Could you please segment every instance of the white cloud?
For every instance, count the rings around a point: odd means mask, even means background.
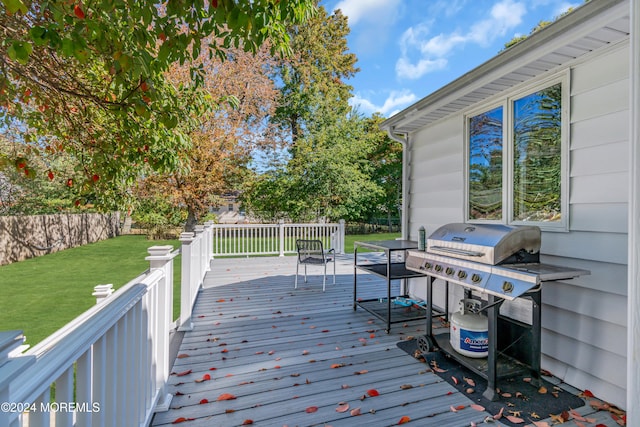
[[[467,33],[457,30],[447,34],[442,33],[428,38],[430,26],[434,22],[426,22],[406,30],[400,40],[401,56],[396,63],[396,73],[399,78],[417,79],[432,71],[444,68],[447,63],[446,56],[456,48],[469,43],[481,46],[487,46],[497,38],[505,35],[509,31],[520,24],[526,11],[525,2],[512,0],[501,0],[493,5],[488,16],[472,25]]]
[[[387,22],[397,14],[398,9],[401,5],[401,0],[369,0],[365,1],[359,0],[342,0],[337,3],[333,9],[340,9],[344,15],[348,16],[350,25],[352,26],[357,24],[362,21],[381,23]]]
[[[392,33],[392,27],[400,18],[405,8],[402,0],[340,0],[331,10],[340,9],[348,18],[348,22],[351,29],[358,28],[350,42],[351,46],[362,57],[366,56],[370,54],[374,55],[385,49],[389,41],[389,37]]]
[[[380,113],[384,116],[389,116],[396,113],[399,108],[403,108],[413,103],[417,100],[417,96],[408,90],[403,90],[401,91],[391,91],[381,106],[375,104],[369,100],[358,95],[354,95],[350,100],[349,103],[360,112],[367,114]]]
[[[420,59],[418,62],[414,63],[407,59],[408,58],[400,57],[396,63],[396,73],[400,78],[416,79],[433,71],[444,69],[448,63],[446,59],[442,58],[438,58],[434,60],[428,59]]]

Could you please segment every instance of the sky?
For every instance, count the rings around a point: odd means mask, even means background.
[[[353,86],[353,97],[350,102],[359,112],[368,115],[378,112],[386,118],[404,109],[490,59],[504,49],[504,44],[516,36],[528,34],[541,21],[552,21],[567,9],[580,6],[584,0],[365,0],[321,0],[320,4],[330,12],[338,8],[347,16],[351,31],[348,37],[349,51],[357,56],[359,72],[346,82]]]

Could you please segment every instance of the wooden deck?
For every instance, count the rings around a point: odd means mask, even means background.
[[[362,309],[352,310],[353,259],[347,256],[337,262],[337,284],[333,285],[328,277],[327,291],[323,293],[319,267],[309,269],[311,275],[307,284],[299,278],[299,288],[294,291],[295,257],[215,259],[194,309],[194,329],[185,334],[173,368],[168,391],[174,395],[170,411],[155,414],[153,425],[158,426],[183,421],[185,426],[236,426],[251,423],[263,426],[309,426],[313,425],[352,426],[366,425],[375,427],[398,424],[402,417],[411,417],[410,425],[431,426],[468,426],[482,423],[489,414],[472,409],[468,398],[429,370],[427,365],[412,358],[395,346],[398,341],[424,333],[424,320],[392,325],[392,332],[386,335],[384,323]],[[385,289],[384,281],[376,276],[359,274],[358,280],[369,292],[376,293]],[[590,415],[606,426],[615,426],[608,413],[600,412]],[[345,402],[350,406],[344,413],[336,409]],[[370,397],[366,392],[374,388],[381,395]],[[465,407],[455,413],[450,409],[460,405]],[[352,415],[351,411],[358,408],[361,416]],[[563,425],[576,426],[572,421]]]

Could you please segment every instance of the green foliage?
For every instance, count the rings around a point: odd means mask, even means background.
[[[158,197],[141,199],[132,215],[132,220],[139,226],[147,229],[147,236],[151,239],[167,238],[170,234],[169,229],[182,228],[187,218],[187,210],[183,207],[176,206],[168,202],[166,198]]]
[[[291,30],[294,60],[280,68],[284,103],[278,110],[276,120],[287,125],[290,130],[291,143],[284,158],[274,151],[273,163],[261,174],[248,184],[243,193],[243,202],[252,215],[271,221],[287,218],[297,221],[339,220],[361,220],[373,215],[379,216],[394,211],[395,217],[400,202],[401,148],[378,129],[381,117],[366,118],[352,112],[348,102],[352,88],[343,81],[357,72],[355,55],[348,52],[346,38],[349,32],[346,17],[339,13],[329,15],[321,6],[317,15],[304,26],[295,27]]]
[[[244,202],[250,211],[259,217],[271,220],[289,218],[295,221],[316,221],[322,219],[334,221],[341,219],[350,220],[361,220],[375,205],[384,192],[381,186],[372,179],[374,172],[374,165],[370,160],[370,156],[377,147],[372,141],[372,135],[369,120],[354,114],[340,119],[332,126],[328,126],[297,141],[292,158],[280,168],[270,170],[258,177],[243,194]]]
[[[74,159],[80,179],[75,179],[70,189],[81,202],[96,204],[106,209],[128,206],[132,201],[128,189],[139,176],[155,171],[176,170],[188,166],[180,154],[190,143],[188,131],[198,124],[196,118],[216,103],[198,88],[203,82],[202,68],[191,67],[191,83],[174,86],[167,81],[166,74],[173,64],[188,64],[202,52],[223,58],[227,46],[239,46],[252,53],[268,40],[274,54],[290,51],[287,25],[303,23],[315,10],[312,0],[169,1],[162,5],[131,0],[106,0],[74,4],[65,0],[35,2],[24,0],[1,0],[0,6],[0,131],[5,139],[28,148],[25,159],[29,170],[31,161],[41,153],[67,153]],[[3,163],[16,166],[23,160],[5,152]],[[218,42],[204,45],[202,40],[213,35]]]
[[[298,139],[316,131],[332,123],[336,117],[346,115],[350,109],[348,103],[352,88],[343,81],[354,75],[359,70],[355,67],[356,56],[348,51],[346,38],[349,33],[347,18],[340,13],[328,14],[324,7],[319,7],[317,14],[303,25],[295,25],[290,28],[291,42],[293,53],[292,60],[282,65],[279,75],[282,85],[281,89],[283,102],[277,111],[275,119],[290,129],[292,143],[296,144]]]

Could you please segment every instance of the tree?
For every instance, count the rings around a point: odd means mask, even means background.
[[[380,195],[368,209],[367,216],[372,217],[382,214],[386,215],[388,224],[390,227],[392,218],[401,216],[402,196],[402,145],[398,142],[393,140],[384,132],[380,131],[379,125],[385,120],[378,113],[369,118],[365,119],[365,132],[368,137],[373,148],[368,158],[371,168],[371,180],[381,188]]]
[[[223,99],[227,97],[228,102],[220,102],[218,107],[201,115],[198,126],[186,131],[193,143],[182,155],[189,160],[189,169],[151,176],[145,180],[145,188],[155,194],[162,194],[170,199],[174,205],[184,206],[188,213],[186,229],[191,230],[210,205],[215,205],[219,196],[237,188],[251,158],[251,153],[255,148],[276,143],[280,136],[279,127],[267,121],[275,110],[279,95],[272,76],[276,61],[266,46],[255,53],[246,52],[241,48],[225,48],[225,61],[201,55],[197,62],[205,74],[203,88],[211,99]],[[170,74],[170,80],[179,83],[189,79],[187,67],[176,66]]]
[[[277,112],[276,119],[290,129],[292,146],[295,146],[298,139],[332,124],[336,117],[343,117],[351,110],[347,102],[351,96],[352,87],[343,81],[354,75],[359,70],[355,67],[356,56],[348,51],[346,36],[350,34],[347,19],[339,10],[330,15],[320,6],[317,14],[303,25],[293,25],[290,29],[292,50],[293,54],[290,61],[283,64],[280,70],[281,89],[283,102]]]
[[[359,220],[382,194],[382,190],[378,184],[371,179],[373,164],[368,160],[375,147],[368,132],[369,121],[356,114],[351,114],[341,118],[333,126],[329,126],[297,140],[295,154],[282,168],[272,169],[261,175],[251,184],[243,194],[243,201],[250,211],[260,217],[272,220],[286,218],[296,221],[343,220]]]
[[[287,26],[304,22],[315,10],[312,0],[218,0],[172,1],[161,4],[128,0],[106,0],[90,3],[76,3],[63,0],[40,2],[21,0],[1,0],[0,5],[0,132],[12,134],[9,139],[21,145],[21,150],[0,154],[0,167],[16,167],[25,160],[30,172],[29,161],[44,151],[51,154],[65,152],[75,159],[82,182],[74,181],[72,188],[87,201],[92,201],[108,207],[117,201],[125,201],[131,194],[128,189],[139,175],[151,169],[166,171],[184,166],[178,154],[190,145],[186,131],[209,103],[197,87],[203,83],[203,70],[194,67],[190,69],[191,83],[176,87],[166,80],[165,74],[173,63],[187,64],[202,52],[222,58],[227,47],[237,46],[254,53],[268,39],[274,53],[289,51]],[[211,34],[216,43],[204,44],[203,40]],[[69,177],[55,174],[56,178],[67,182]]]

